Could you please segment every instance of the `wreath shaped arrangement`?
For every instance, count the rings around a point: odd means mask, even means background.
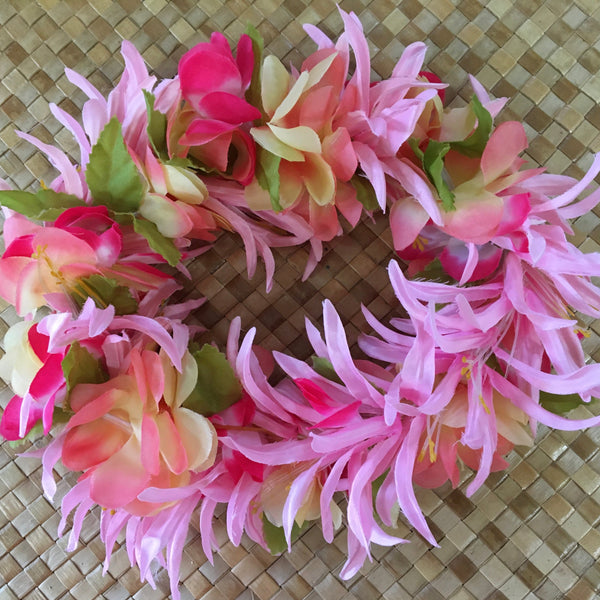
[[[209,559],[217,547],[211,524],[218,504],[226,504],[227,535],[236,546],[244,534],[275,554],[286,550],[307,524],[318,521],[328,543],[344,520],[348,529],[347,561],[340,576],[350,579],[370,556],[370,544],[393,545],[404,541],[389,533],[401,513],[430,544],[437,544],[419,507],[413,486],[437,487],[448,481],[457,486],[463,463],[475,471],[466,493],[474,494],[490,473],[507,467],[503,457],[516,445],[532,445],[538,423],[567,431],[598,425],[600,416],[578,421],[564,414],[600,394],[600,365],[588,364],[581,344],[587,333],[583,319],[600,317],[600,291],[591,278],[600,275],[600,254],[584,254],[569,242],[570,220],[585,214],[600,202],[600,191],[586,191],[600,170],[600,156],[580,181],[527,167],[520,155],[528,147],[524,127],[514,120],[493,124],[505,101],[492,99],[474,78],[471,103],[460,108],[444,107],[444,83],[422,69],[426,47],[421,42],[407,46],[389,79],[371,83],[369,48],[357,16],[340,11],[345,30],[335,43],[314,26],[305,27],[317,47],[297,71],[264,54],[259,34],[250,27],[233,52],[220,32],[188,51],[179,62],[177,78],[156,82],[132,43],[123,42],[124,73],[106,99],[82,76],[67,69],[67,78],[88,96],[80,123],[55,105],[50,111],[73,135],[81,151],[78,165],[59,149],[24,133],[18,134],[45,153],[60,175],[35,193],[14,190],[1,182],[5,251],[0,260],[0,294],[23,319],[7,330],[0,372],[15,393],[2,414],[0,434],[8,440],[45,438],[29,454],[42,458],[44,492],[51,499],[56,491],[53,468],[58,461],[81,476],[62,501],[61,532],[74,512],[68,549],[75,549],[86,513],[99,504],[107,568],[116,540],[123,531],[129,559],[151,585],[154,561],[168,568],[173,598],[178,598],[178,573],[189,523],[197,509],[203,549]],[[366,359],[353,359],[340,317],[330,301],[323,302],[323,332],[307,321],[307,337],[315,352],[310,363],[254,345],[254,329],[243,336],[240,318],[232,320],[226,348],[194,343],[197,330],[183,321],[203,300],[170,301],[187,275],[186,261],[205,252],[224,228],[242,236],[250,277],[262,258],[269,288],[276,272],[272,248],[310,245],[305,278],[322,258],[323,244],[342,234],[342,221],[355,227],[363,214],[388,221],[399,260],[390,262],[388,273],[401,316],[385,324],[363,309],[373,333],[358,340]],[[333,499],[337,492],[346,495],[345,514]],[[275,363],[285,377],[271,378]]]

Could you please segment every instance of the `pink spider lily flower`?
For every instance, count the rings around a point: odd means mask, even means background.
[[[187,103],[182,110],[170,119],[168,138],[183,148],[176,150],[177,156],[192,155],[209,168],[228,175],[243,185],[247,185],[254,175],[255,154],[254,143],[248,133],[246,124],[260,118],[261,112],[244,99],[244,94],[251,82],[254,60],[251,38],[247,35],[241,35],[235,60],[226,38],[222,34],[214,32],[209,42],[197,44],[182,57],[178,66],[181,95]],[[236,154],[235,160],[230,164],[232,149]]]
[[[420,42],[407,47],[389,79],[371,84],[370,79],[371,68],[368,45],[358,18],[353,12],[349,14],[340,9],[345,31],[334,48],[344,57],[347,66],[349,58],[348,47],[353,50],[356,66],[354,74],[344,87],[333,121],[334,128],[343,128],[348,132],[358,163],[372,185],[381,210],[385,210],[388,192],[385,175],[396,177],[404,184],[410,171],[396,156],[404,143],[411,137],[419,119],[428,102],[437,95],[437,89],[445,86],[435,83],[430,83],[419,75],[422,68],[426,47]],[[319,47],[319,52],[332,51],[335,45],[314,26],[305,26],[306,30]]]
[[[80,167],[74,165],[65,153],[52,145],[46,144],[30,135],[18,131],[18,135],[45,153],[52,165],[58,170],[59,174],[49,187],[54,190],[75,195],[88,203],[91,199],[85,179],[85,168],[88,163],[92,147],[96,142],[101,132],[112,117],[117,117],[122,127],[123,136],[126,144],[134,155],[144,156],[149,145],[146,129],[147,125],[147,111],[143,90],[151,91],[156,81],[155,76],[150,76],[141,55],[131,42],[124,41],[121,50],[126,65],[119,82],[106,98],[84,77],[70,69],[65,69],[66,78],[85,93],[88,98],[82,110],[82,124],[55,104],[50,104],[50,109],[55,118],[72,134],[79,147],[80,155]]]
[[[62,460],[66,467],[75,471],[84,471],[83,477],[90,480],[90,498],[96,503],[108,508],[125,508],[134,514],[147,514],[161,508],[153,504],[141,502],[137,498],[141,491],[149,487],[167,488],[184,486],[189,483],[191,472],[202,471],[213,465],[216,452],[216,432],[208,419],[181,406],[195,385],[197,377],[197,365],[189,353],[184,354],[182,374],[178,374],[165,354],[133,349],[130,355],[130,366],[127,372],[102,384],[79,384],[69,394],[69,405],[74,414],[67,424],[65,437],[62,446]]]
[[[357,160],[347,128],[333,125],[333,118],[338,107],[347,71],[347,60],[338,52],[326,49],[315,53],[304,62],[299,74],[290,74],[276,57],[270,55],[265,59],[262,72],[262,98],[266,124],[251,128],[251,134],[257,144],[281,159],[278,168],[280,183],[279,201],[283,209],[293,208],[305,216],[321,241],[331,240],[340,231],[335,207],[339,193],[340,209],[346,212],[346,204],[352,203],[352,189],[344,186],[356,172]],[[250,208],[257,210],[271,209],[271,201],[255,179],[245,191]]]
[[[9,328],[4,338],[4,347],[5,353],[0,360],[0,375],[11,387],[16,394],[9,402],[2,415],[0,426],[0,434],[6,439],[15,440],[24,438],[38,422],[42,422],[44,434],[48,434],[52,425],[54,405],[62,400],[65,382],[61,366],[61,362],[65,354],[65,350],[53,353],[48,352],[49,338],[38,330],[38,324],[29,321],[20,321]]]

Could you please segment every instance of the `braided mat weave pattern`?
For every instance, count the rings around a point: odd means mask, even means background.
[[[328,546],[315,525],[295,543],[291,554],[275,558],[246,540],[238,549],[227,541],[224,519],[215,526],[221,549],[213,566],[205,560],[193,522],[181,569],[182,598],[210,600],[393,600],[550,599],[590,600],[600,594],[600,531],[600,429],[579,433],[550,432],[541,428],[535,448],[511,453],[509,471],[493,475],[472,499],[465,496],[466,471],[459,489],[418,490],[417,495],[441,548],[432,548],[405,525],[397,533],[412,543],[395,548],[374,548],[373,559],[350,582],[337,577],[345,558],[346,533],[343,528]],[[55,102],[77,118],[84,98],[64,77],[64,66],[77,70],[107,94],[123,70],[119,49],[122,38],[131,39],[157,76],[173,76],[181,53],[217,29],[236,40],[250,22],[264,35],[267,51],[297,66],[312,47],[300,25],[316,23],[330,36],[338,36],[342,23],[332,0],[172,0],[3,0],[0,4],[0,174],[22,190],[54,177],[47,161],[13,133],[19,128],[74,153],[75,143],[51,116],[47,103]],[[416,40],[428,42],[427,67],[451,85],[446,95],[452,105],[464,104],[471,95],[467,74],[474,74],[493,95],[511,97],[500,118],[524,121],[530,141],[528,158],[554,172],[580,177],[600,147],[600,6],[597,0],[342,0],[341,7],[359,14],[370,44],[375,76],[388,77],[404,46]],[[332,299],[353,340],[365,325],[360,312],[361,302],[382,319],[399,311],[384,270],[392,255],[390,235],[382,224],[365,221],[349,235],[328,245],[322,262],[308,282],[299,283],[307,253],[303,248],[278,252],[274,290],[266,296],[262,271],[248,281],[242,244],[232,236],[223,235],[215,248],[190,265],[196,287],[188,286],[183,296],[205,295],[209,300],[193,317],[211,332],[204,337],[223,343],[230,319],[241,314],[244,328],[256,326],[261,344],[305,358],[310,352],[303,333],[305,315],[319,324],[323,298]],[[59,488],[54,506],[42,496],[38,461],[16,456],[19,450],[4,444],[0,449],[0,599],[5,600],[127,600],[159,600],[169,597],[166,573],[158,571],[156,591],[140,583],[137,570],[131,569],[123,546],[116,551],[106,577],[102,576],[103,547],[98,534],[99,512],[88,516],[77,551],[66,554],[66,539],[57,540],[58,503],[75,478],[58,470]],[[578,220],[576,243],[586,251],[600,251],[600,219],[592,213]],[[585,348],[592,359],[600,360],[600,323],[591,322]],[[11,307],[0,303],[0,335],[18,318]],[[11,392],[0,383],[0,403],[5,406]]]

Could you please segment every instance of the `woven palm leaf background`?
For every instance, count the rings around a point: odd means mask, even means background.
[[[465,496],[466,470],[460,488],[416,491],[441,548],[433,549],[403,523],[397,532],[412,543],[393,548],[374,548],[373,559],[351,581],[337,577],[345,558],[346,532],[343,527],[329,546],[314,525],[294,544],[291,554],[275,558],[246,539],[238,549],[228,542],[223,519],[215,525],[221,548],[212,566],[202,553],[196,525],[192,523],[181,569],[182,597],[209,600],[400,600],[413,598],[430,600],[596,598],[600,587],[600,531],[600,429],[579,433],[550,432],[541,427],[535,448],[512,451],[507,472],[492,475],[472,499]],[[41,180],[52,180],[53,172],[45,158],[15,135],[14,129],[27,131],[76,155],[74,141],[52,117],[47,104],[55,102],[77,118],[85,97],[63,76],[65,66],[80,72],[107,94],[122,73],[119,50],[122,39],[130,39],[158,77],[173,77],[181,53],[219,29],[235,41],[250,22],[263,34],[268,51],[297,66],[314,47],[301,28],[303,23],[318,24],[330,37],[340,34],[342,23],[333,0],[277,0],[173,0],[1,0],[0,5],[0,174],[21,189],[35,188]],[[596,0],[403,0],[343,0],[340,6],[358,13],[370,43],[374,78],[389,76],[405,45],[420,40],[428,43],[427,67],[450,85],[446,96],[452,106],[465,105],[471,94],[467,73],[475,75],[494,97],[511,97],[499,120],[517,119],[524,123],[531,143],[526,158],[555,172],[580,177],[600,147],[600,3]],[[303,333],[305,315],[320,324],[322,299],[332,298],[353,340],[366,326],[360,312],[361,302],[382,319],[399,312],[384,270],[393,253],[385,223],[364,221],[352,233],[328,245],[324,259],[308,282],[299,283],[307,253],[303,248],[278,252],[274,290],[267,296],[262,270],[250,281],[246,275],[243,245],[234,236],[222,235],[215,248],[192,263],[193,282],[187,282],[184,296],[206,296],[209,300],[192,318],[210,331],[202,336],[223,344],[230,319],[240,314],[245,328],[258,327],[258,339],[266,348],[284,350],[304,359],[311,353]],[[77,551],[66,553],[66,539],[57,540],[58,508],[42,496],[39,461],[17,456],[20,449],[4,444],[0,450],[0,596],[1,600],[128,599],[157,600],[170,597],[166,572],[157,571],[157,590],[139,582],[138,570],[130,568],[124,547],[117,549],[106,577],[102,576],[103,545],[99,539],[99,511],[88,516]],[[592,212],[577,221],[576,243],[586,251],[599,251],[600,219]],[[600,359],[600,324],[591,322],[585,349],[592,359]],[[17,319],[14,309],[0,303],[0,335]],[[76,480],[59,469],[58,501]],[[10,391],[1,383],[2,406],[10,399]],[[590,415],[587,409],[578,409],[578,416]]]

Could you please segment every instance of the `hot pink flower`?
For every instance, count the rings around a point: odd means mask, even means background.
[[[30,223],[18,216],[8,218],[10,235],[6,237],[6,250],[0,260],[0,276],[3,280],[2,297],[15,306],[18,314],[24,316],[49,303],[57,305],[59,310],[64,310],[64,295],[74,294],[83,301],[89,294],[78,290],[77,286],[85,285],[81,279],[95,274],[115,279],[119,283],[145,292],[163,284],[168,276],[153,268],[137,262],[120,260],[122,237],[119,227],[108,216],[107,210],[103,207],[79,207],[66,210],[59,218],[54,226],[43,227]]]
[[[61,364],[65,350],[53,353],[48,352],[49,337],[38,331],[37,323],[21,321],[11,327],[4,336],[5,353],[0,360],[0,375],[11,387],[16,394],[8,404],[2,415],[0,426],[0,435],[10,440],[23,439],[37,422],[42,421],[44,434],[48,433],[52,425],[52,418],[55,402],[62,399],[65,382]]]
[[[251,81],[254,62],[251,39],[246,35],[242,35],[238,43],[236,60],[233,56],[226,38],[222,34],[214,32],[210,41],[196,45],[181,58],[179,65],[179,79],[182,96],[189,104],[171,119],[169,138],[184,148],[183,154],[188,152],[208,167],[230,176],[244,185],[250,181],[254,174],[255,151],[253,142],[244,125],[261,117],[260,111],[244,100],[244,94]],[[230,164],[231,149],[238,155],[234,162]]]

